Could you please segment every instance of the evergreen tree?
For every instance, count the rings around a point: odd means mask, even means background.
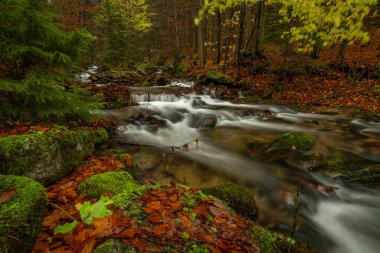
[[[61,120],[68,116],[75,117],[82,120],[90,120],[90,110],[99,108],[98,104],[89,101],[89,95],[87,91],[79,88],[66,88],[62,85],[71,78],[67,70],[69,65],[72,65],[85,52],[92,37],[89,33],[83,31],[63,32],[54,21],[56,17],[53,13],[53,5],[45,0],[2,0],[0,4],[0,106],[0,122],[13,121],[22,121]]]

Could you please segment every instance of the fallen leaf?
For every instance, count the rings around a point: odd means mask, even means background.
[[[0,204],[7,203],[11,201],[12,201],[14,193],[15,195],[16,193],[16,189],[12,188],[9,189],[5,191],[1,192],[0,193]]]

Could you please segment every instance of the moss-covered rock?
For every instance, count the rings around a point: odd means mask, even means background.
[[[341,150],[334,150],[331,156],[328,160],[322,167],[322,171],[329,174],[335,175],[337,180],[341,181],[345,183],[354,184],[364,184],[369,185],[380,184],[380,163],[368,160],[350,152]]]
[[[1,174],[10,174],[26,176],[36,180],[44,184],[50,184],[62,178],[70,172],[82,162],[84,158],[90,156],[93,152],[95,148],[95,144],[109,139],[107,133],[104,129],[94,130],[85,128],[72,131],[62,128],[57,127],[45,133],[40,132],[32,134],[4,137],[0,138],[0,171]]]
[[[38,236],[45,212],[47,201],[44,187],[40,184],[31,179],[24,177],[9,175],[0,175],[0,192],[2,192],[13,188],[17,191],[13,196],[10,202],[0,204],[0,252],[17,253],[30,252]]]
[[[225,74],[221,73],[217,71],[208,71],[206,76],[201,78],[198,82],[208,84],[212,83],[217,84],[221,84],[234,85],[235,83],[235,81],[229,76]]]
[[[309,245],[297,242],[290,238],[278,233],[272,232],[264,228],[256,226],[252,228],[252,236],[260,250],[261,253],[287,253],[289,248],[289,243],[291,246],[290,252],[295,253],[318,253],[319,251],[315,248]]]
[[[313,148],[316,143],[316,137],[313,136],[306,133],[298,132],[290,132],[284,134],[269,145],[265,152],[265,155],[284,154],[286,154],[293,151],[297,151],[301,152],[309,150]]]
[[[251,190],[246,187],[231,183],[225,184],[205,189],[201,189],[203,193],[211,195],[223,201],[230,207],[238,213],[247,217],[253,220],[257,219],[258,213],[258,209],[255,200],[254,194]]]
[[[137,188],[139,185],[134,181],[132,176],[128,172],[122,171],[118,171],[114,172],[107,172],[100,174],[95,175],[84,181],[79,185],[78,190],[79,194],[86,194],[93,198],[97,198],[101,195],[105,193],[111,193],[112,195],[116,195],[121,193],[125,190]]]
[[[94,253],[133,253],[137,252],[134,248],[126,244],[119,240],[115,239],[110,239],[106,241],[98,246],[93,252]]]

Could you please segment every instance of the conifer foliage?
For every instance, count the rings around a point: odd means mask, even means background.
[[[63,86],[64,82],[70,80],[71,76],[68,73],[68,66],[72,65],[87,49],[88,45],[92,38],[90,34],[84,31],[63,32],[55,22],[57,17],[53,14],[54,5],[44,0],[2,0],[0,6],[0,122],[24,121],[61,120],[68,116],[83,120],[90,120],[90,110],[99,108],[99,104],[91,102],[87,91],[79,88],[68,88]]]

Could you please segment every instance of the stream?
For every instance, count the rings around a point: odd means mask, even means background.
[[[338,253],[374,253],[380,250],[380,190],[378,186],[366,187],[358,185],[345,185],[322,173],[291,168],[285,164],[268,162],[255,156],[255,144],[267,145],[286,132],[306,132],[317,137],[317,144],[312,151],[328,156],[332,149],[346,150],[372,161],[380,162],[380,124],[372,121],[352,118],[344,115],[334,115],[297,112],[284,106],[266,105],[237,104],[217,99],[207,95],[197,95],[190,90],[191,83],[181,82],[173,82],[170,87],[132,88],[132,99],[140,105],[132,109],[151,115],[154,122],[136,117],[118,128],[118,139],[128,144],[124,147],[135,156],[140,166],[146,173],[146,178],[151,179],[158,183],[168,183],[172,179],[197,188],[209,187],[231,181],[251,188],[256,193],[256,201],[259,208],[259,224],[290,234],[292,225],[297,188],[300,179],[315,185],[333,186],[340,189],[330,192],[326,192],[306,187],[301,187],[301,211],[296,239],[313,245],[325,252]],[[120,117],[125,114],[125,110],[116,110],[108,112]],[[187,142],[189,146],[183,147]]]

